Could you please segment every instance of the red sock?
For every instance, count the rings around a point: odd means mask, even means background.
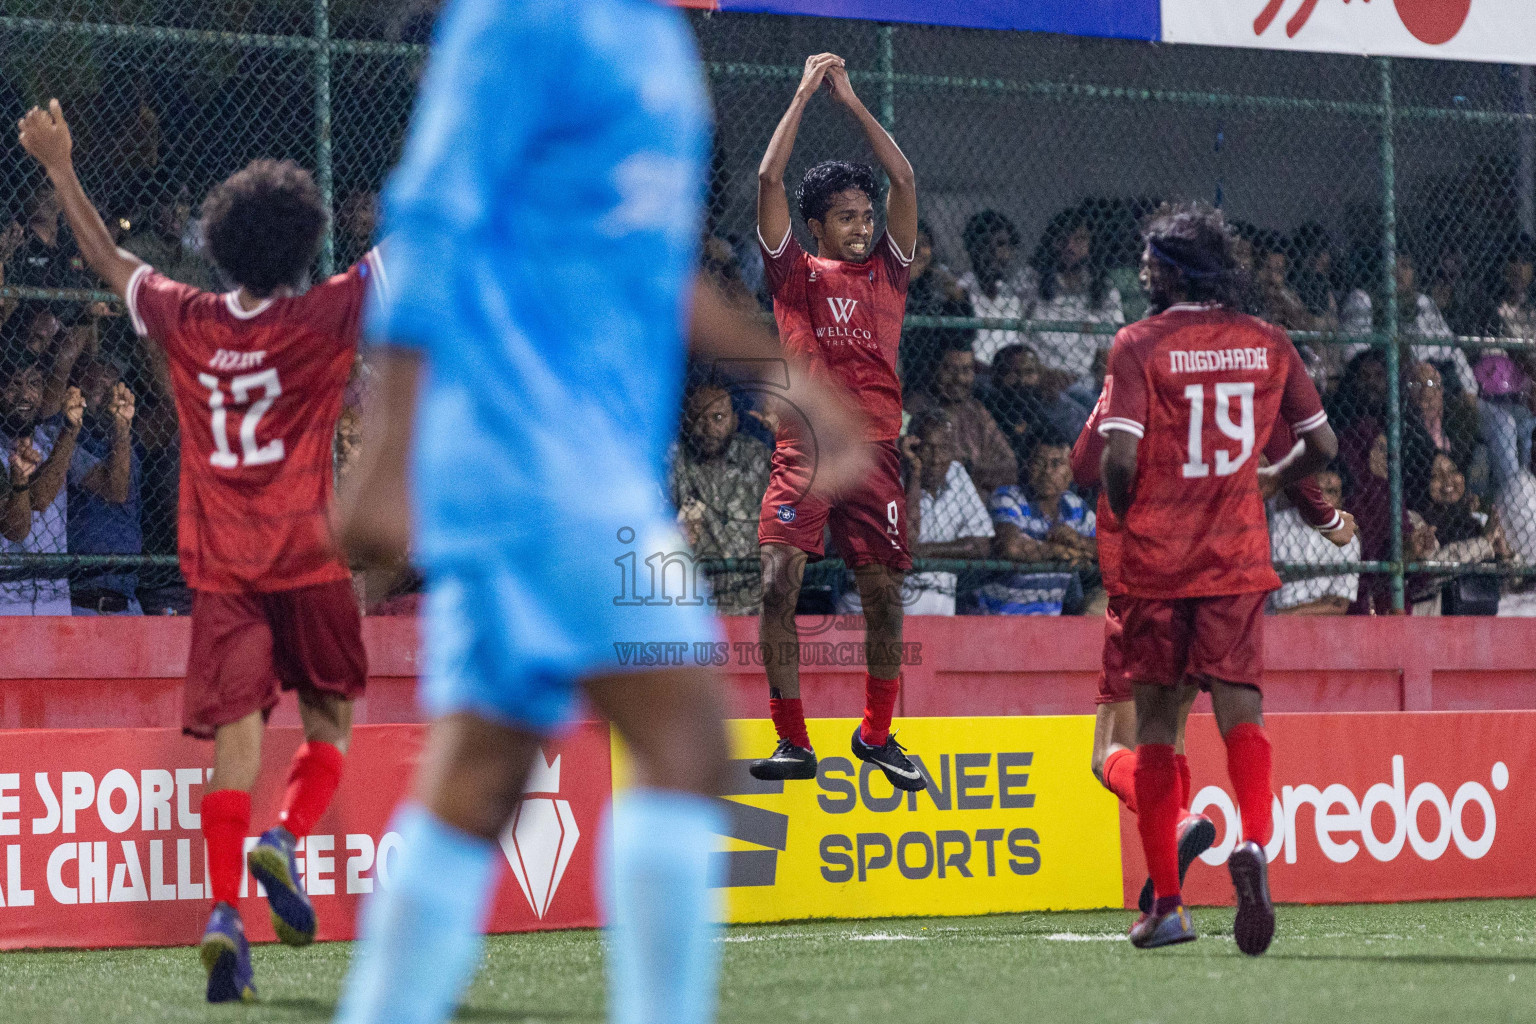
[[[1179,803],[1182,812],[1189,812],[1192,790],[1191,775],[1186,754],[1175,754],[1175,762],[1179,777],[1180,793]]]
[[[1102,766],[1103,779],[1105,787],[1119,798],[1126,808],[1134,814],[1137,810],[1135,774],[1137,761],[1135,751],[1123,748],[1110,752]]]
[[[1137,802],[1139,807],[1138,826],[1149,871],[1157,898],[1177,897],[1180,890],[1178,868],[1176,829],[1179,815],[1178,798],[1178,777],[1172,745],[1142,744],[1136,749],[1135,785]]]
[[[1272,836],[1273,825],[1272,808],[1272,762],[1271,745],[1261,726],[1244,722],[1232,728],[1226,735],[1229,776],[1232,782],[1243,823],[1244,840],[1253,840],[1262,847],[1267,846]]]
[[[771,716],[779,739],[786,739],[800,747],[810,749],[811,745],[809,741],[804,718],[802,700],[798,698],[783,698],[771,697],[769,703]]]
[[[900,675],[895,679],[882,679],[866,674],[866,706],[862,726],[862,738],[865,743],[875,746],[883,745],[889,737],[890,725],[900,686]]]
[[[278,817],[279,823],[298,839],[306,836],[329,804],[339,784],[344,756],[336,746],[322,741],[311,741],[300,745],[292,761],[282,809]]]
[[[251,811],[251,796],[246,791],[224,789],[206,793],[201,800],[201,825],[207,852],[207,874],[212,902],[223,902],[237,906],[240,882],[243,874],[244,842],[249,826]]]

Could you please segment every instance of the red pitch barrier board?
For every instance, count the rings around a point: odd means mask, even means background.
[[[199,813],[212,748],[164,729],[0,731],[0,948],[185,945],[196,941],[210,911]],[[523,808],[501,841],[507,862],[488,927],[497,932],[589,926],[598,924],[592,877],[599,818],[609,796],[611,772],[608,728],[587,722],[541,751]],[[425,729],[417,725],[356,727],[338,795],[300,850],[300,870],[318,911],[320,939],[351,939],[362,898],[377,886],[387,887],[400,837],[389,829],[390,817],[410,782]],[[268,730],[264,758],[269,770],[254,793],[251,843],[273,821],[281,796],[284,766],[303,737],[297,729]],[[268,914],[248,875],[242,881],[242,911],[252,941],[274,939]]]
[[[1432,899],[1529,897],[1536,894],[1536,865],[1529,855],[1536,841],[1536,712],[1485,713],[1280,714],[1267,717],[1274,763],[1273,837],[1267,849],[1272,890],[1276,901],[1292,903],[1391,902]],[[1234,892],[1224,864],[1241,828],[1226,769],[1226,753],[1211,716],[1192,716],[1187,738],[1192,777],[1192,808],[1213,818],[1218,844],[1190,868],[1183,892],[1191,905],[1232,904]],[[1147,874],[1135,821],[1122,807],[1122,849],[1126,906],[1133,906]]]

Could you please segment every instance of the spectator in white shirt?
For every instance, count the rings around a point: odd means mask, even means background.
[[[1033,288],[1026,314],[1029,320],[1119,327],[1125,324],[1119,291],[1112,285],[1095,236],[1083,207],[1062,211],[1049,223],[1030,261]],[[1059,331],[1035,331],[1032,344],[1045,368],[1067,375],[1069,392],[1091,407],[1098,390],[1093,368],[1096,355],[1110,348],[1114,333],[1096,334],[1067,329]]]
[[[1291,562],[1323,567],[1362,560],[1359,536],[1353,538],[1342,548],[1329,541],[1324,534],[1306,523],[1296,508],[1287,504],[1280,508],[1272,504],[1269,522],[1272,558],[1277,563]],[[1279,614],[1344,615],[1356,600],[1359,582],[1358,573],[1320,576],[1286,582],[1270,598],[1270,609]],[[1326,469],[1315,477],[1326,499],[1336,508],[1342,508],[1342,481],[1338,472]]]
[[[1025,317],[1027,302],[1024,284],[1015,266],[1016,254],[1022,238],[1009,217],[991,209],[977,212],[968,219],[963,232],[963,243],[972,268],[957,281],[979,317],[1021,319]],[[977,331],[973,344],[977,362],[989,368],[994,354],[1005,346],[1021,343],[1024,339],[1018,330],[991,330]]]

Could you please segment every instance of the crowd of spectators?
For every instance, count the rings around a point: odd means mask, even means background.
[[[1407,600],[1414,614],[1489,614],[1526,583],[1488,570],[1536,563],[1536,475],[1531,462],[1536,426],[1536,244],[1524,233],[1476,252],[1450,241],[1436,247],[1400,244],[1390,278],[1370,243],[1342,252],[1323,225],[1311,222],[1286,235],[1240,223],[1233,226],[1246,279],[1245,310],[1292,331],[1340,438],[1340,457],[1317,479],[1329,501],[1356,516],[1358,537],[1339,549],[1305,524],[1282,496],[1269,505],[1275,562],[1302,566],[1271,599],[1271,612],[1289,614],[1374,614],[1391,610],[1391,576],[1351,569],[1360,562],[1390,561],[1393,529],[1388,447],[1390,384],[1383,336],[1391,306],[1397,307],[1400,367],[1402,534],[1405,558],[1421,567],[1407,578]],[[929,224],[920,224],[899,361],[908,421],[903,444],[914,557],[1021,563],[1018,571],[985,564],[909,576],[909,614],[1082,614],[1101,609],[1104,597],[1096,566],[1094,495],[1072,487],[1069,451],[1099,395],[1113,332],[1147,313],[1137,279],[1139,220],[1156,206],[1148,200],[1091,200],[1054,216],[1031,249],[1007,214],[983,209],[966,218],[959,236],[964,266],[945,262]],[[698,558],[754,558],[755,522],[773,439],[753,423],[753,405],[714,382],[689,391],[684,439],[674,460],[673,496]],[[733,238],[710,237],[705,266],[744,304],[767,304],[751,264],[756,251]],[[711,575],[724,610],[756,609],[758,578],[749,568]],[[920,317],[1009,319],[1020,326],[937,325]],[[836,608],[857,610],[845,587]]]

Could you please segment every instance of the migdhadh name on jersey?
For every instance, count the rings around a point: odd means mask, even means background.
[[[1265,347],[1190,351],[1170,350],[1171,372],[1178,373],[1220,371],[1237,369],[1254,370],[1268,370],[1268,351]]]

